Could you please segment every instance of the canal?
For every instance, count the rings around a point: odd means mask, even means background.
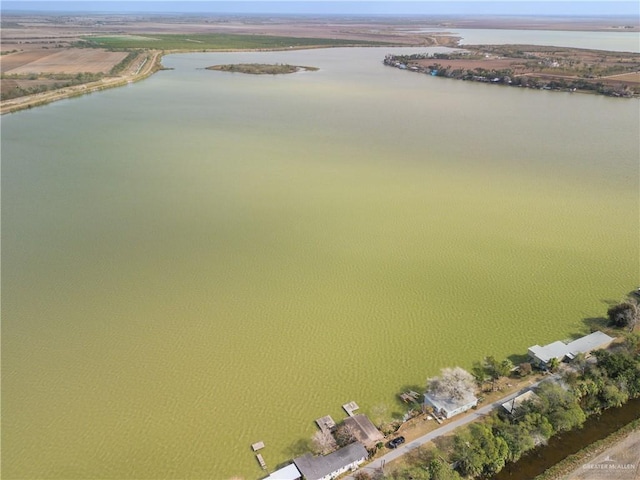
[[[640,398],[631,400],[621,407],[609,409],[600,414],[588,418],[582,429],[575,430],[552,437],[546,445],[538,447],[522,457],[518,462],[507,464],[503,470],[494,476],[492,480],[528,480],[534,478],[564,459],[589,445],[606,437],[636,419],[640,418]]]

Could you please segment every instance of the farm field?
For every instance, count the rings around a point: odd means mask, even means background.
[[[106,73],[127,56],[127,52],[116,52],[99,49],[65,49],[65,50],[43,55],[39,52],[20,53],[8,55],[8,60],[20,65],[3,66],[3,73],[19,75],[51,73],[67,73],[71,74],[87,72],[94,73]],[[15,60],[10,57],[17,56]]]

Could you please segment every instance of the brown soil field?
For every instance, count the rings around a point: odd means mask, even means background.
[[[605,81],[617,81],[629,83],[640,83],[640,72],[636,72],[634,73],[630,73],[610,76],[603,79]]]
[[[97,73],[106,73],[114,66],[121,61],[127,56],[127,52],[110,52],[105,50],[89,49],[67,49],[44,56],[15,68],[2,72],[9,74],[52,73],[67,73],[72,74],[84,72]]]
[[[33,51],[26,51],[9,54],[4,55],[0,57],[0,72],[5,73],[11,70],[18,68],[47,56],[51,55],[51,52],[47,50],[35,50]]]

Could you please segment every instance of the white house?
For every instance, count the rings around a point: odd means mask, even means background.
[[[365,447],[359,442],[355,442],[325,456],[313,456],[309,453],[294,459],[294,463],[297,468],[303,475],[305,480],[331,480],[350,470],[354,470],[367,459],[368,453]]]
[[[424,404],[433,408],[436,413],[443,416],[447,419],[470,409],[476,406],[479,400],[472,393],[468,393],[463,397],[459,399],[451,398],[446,398],[430,393],[425,393],[424,398]]]
[[[561,361],[566,358],[571,360],[580,353],[587,354],[596,349],[606,348],[614,339],[600,331],[596,331],[588,335],[575,340],[567,344],[561,341],[557,341],[544,346],[535,345],[529,348],[528,353],[529,357],[540,367],[546,367],[551,360],[555,358]]]

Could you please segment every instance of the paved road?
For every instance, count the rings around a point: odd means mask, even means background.
[[[384,464],[388,463],[404,455],[430,441],[436,438],[449,433],[459,427],[474,421],[486,415],[495,408],[521,394],[528,390],[537,386],[542,382],[558,375],[552,375],[520,390],[499,399],[492,403],[472,411],[468,414],[414,440],[397,448],[367,464],[359,469],[371,473],[381,470]],[[343,478],[345,480],[354,480],[354,477],[351,475]]]

